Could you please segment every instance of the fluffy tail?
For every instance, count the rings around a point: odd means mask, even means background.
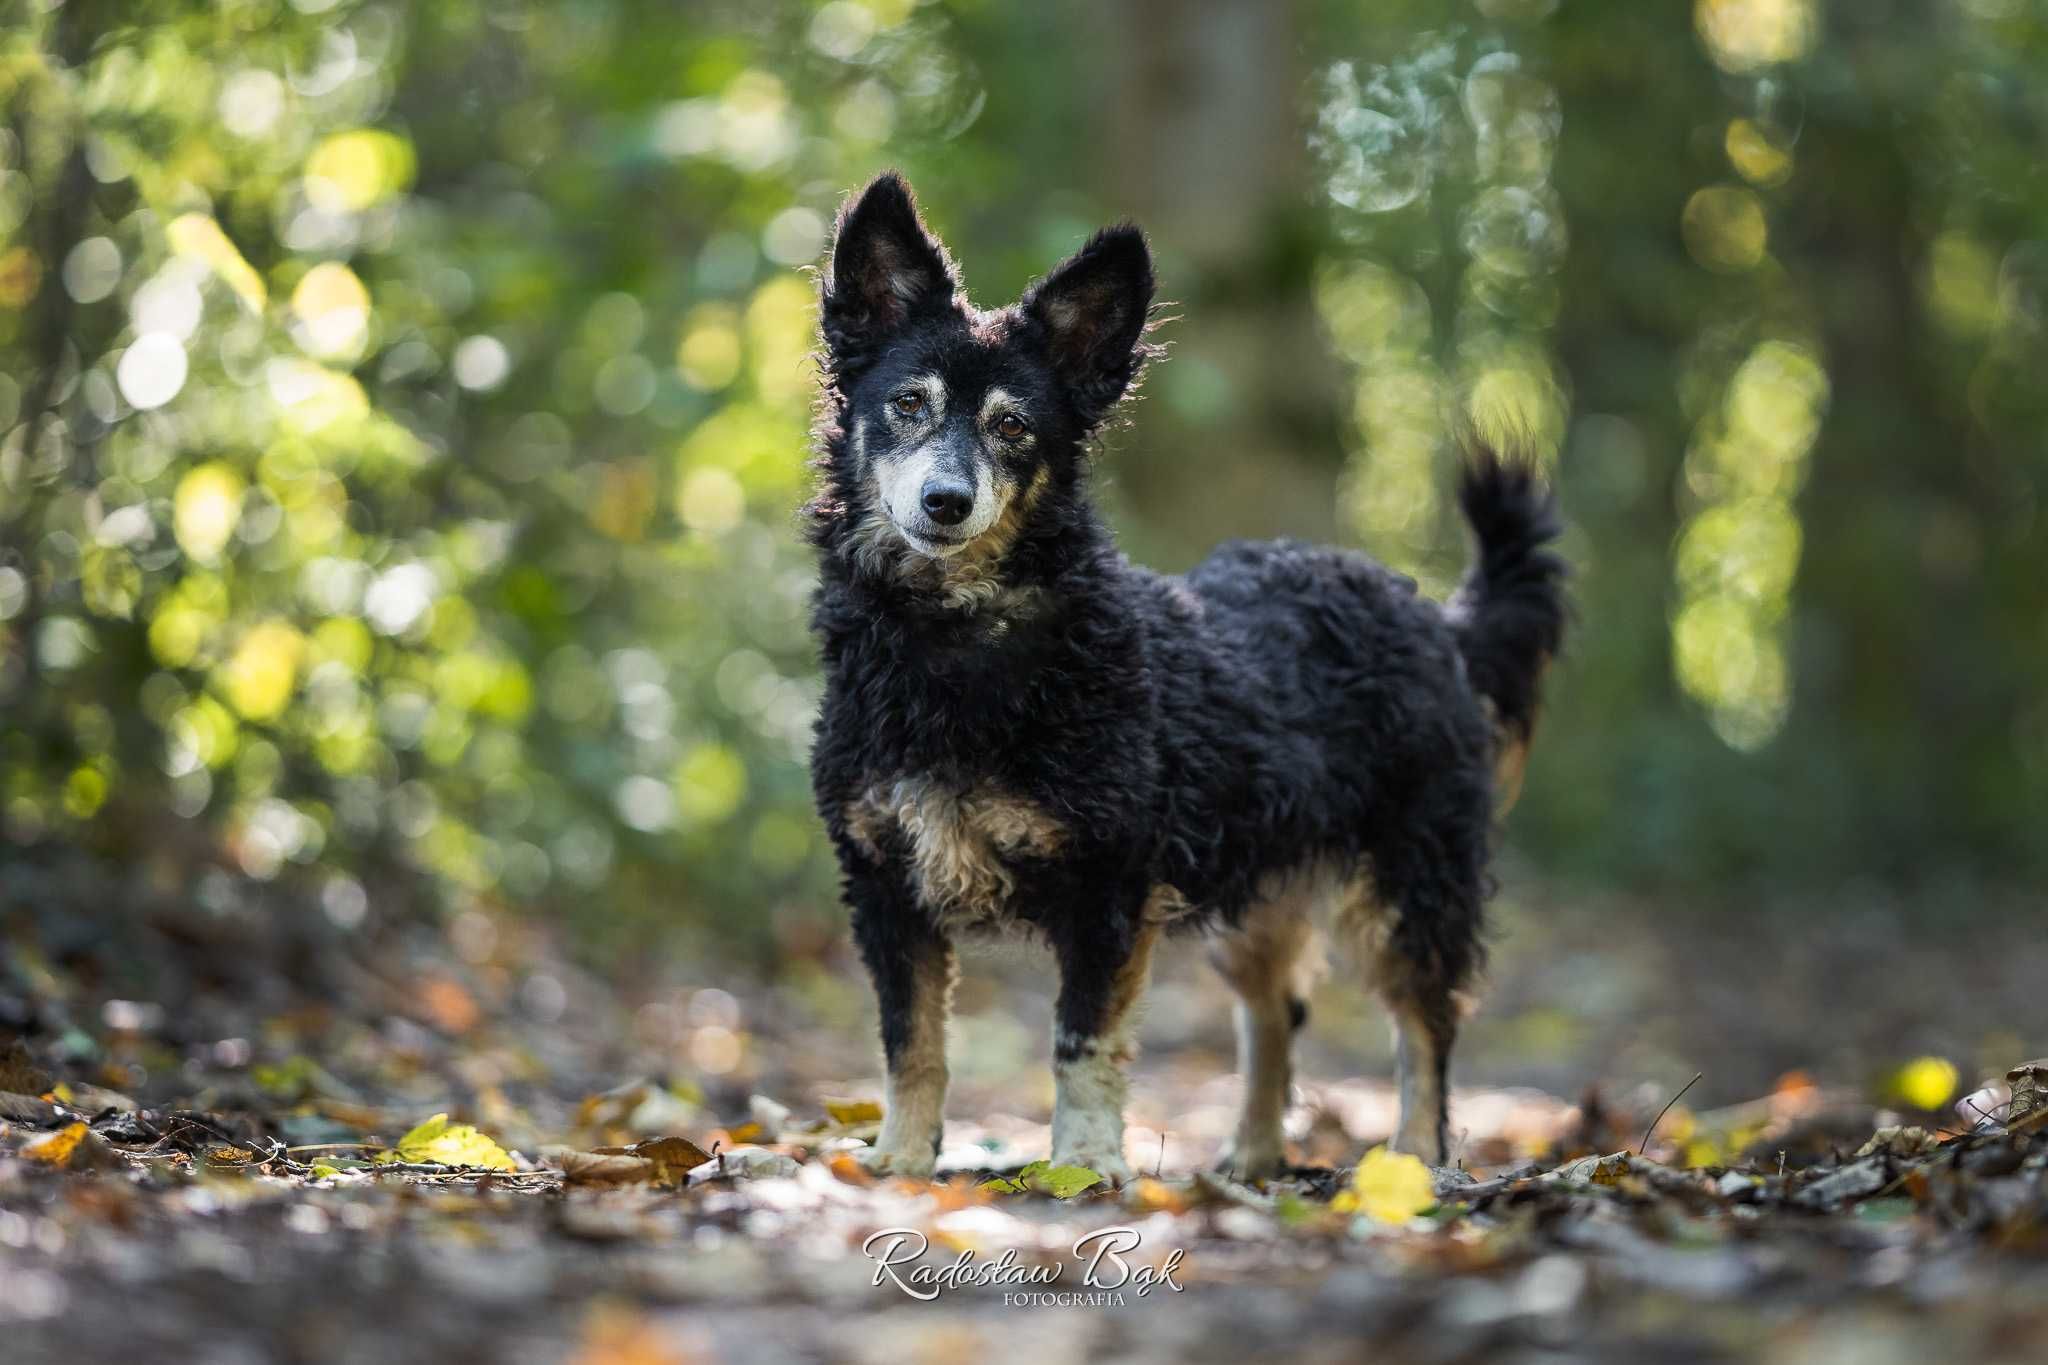
[[[1527,464],[1504,461],[1491,450],[1481,450],[1465,467],[1458,490],[1461,506],[1478,539],[1478,556],[1449,607],[1473,685],[1492,704],[1500,734],[1503,796],[1510,801],[1519,783],[1520,764],[1539,709],[1541,676],[1561,646],[1568,613],[1564,582],[1569,572],[1563,559],[1547,546],[1562,532],[1554,498]]]

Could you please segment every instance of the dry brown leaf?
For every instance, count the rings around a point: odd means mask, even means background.
[[[625,1184],[652,1181],[656,1174],[656,1164],[650,1159],[634,1154],[623,1148],[609,1148],[592,1151],[566,1151],[559,1154],[558,1159],[566,1182],[573,1184]]]
[[[2020,1064],[2009,1071],[2006,1078],[2011,1091],[2010,1105],[2006,1117],[2009,1125],[2016,1125],[2040,1112],[2048,1112],[2048,1057]]]
[[[1937,1150],[1940,1145],[1940,1138],[1923,1127],[1890,1125],[1878,1128],[1854,1155],[1858,1158],[1875,1154],[1883,1154],[1898,1158],[1908,1158],[1922,1156]]]
[[[668,1136],[637,1143],[626,1149],[636,1156],[647,1160],[653,1164],[652,1179],[657,1183],[667,1185],[684,1183],[690,1171],[712,1159],[710,1154],[685,1138]]]
[[[9,1122],[31,1124],[42,1126],[55,1122],[58,1116],[56,1108],[52,1103],[33,1095],[0,1090],[0,1118]]]
[[[1584,1181],[1603,1186],[1617,1185],[1630,1171],[1631,1155],[1626,1151],[1609,1154],[1583,1157],[1558,1168],[1554,1173],[1556,1177],[1567,1180]]]

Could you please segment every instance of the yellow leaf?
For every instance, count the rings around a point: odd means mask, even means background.
[[[494,1141],[467,1124],[450,1124],[446,1113],[433,1116],[403,1136],[394,1149],[397,1158],[403,1161],[474,1167],[508,1171],[517,1169],[509,1154]]]
[[[54,1167],[67,1166],[88,1131],[88,1126],[82,1122],[73,1122],[66,1127],[33,1140],[21,1148],[21,1155],[31,1160]]]
[[[1391,1152],[1383,1146],[1372,1148],[1356,1167],[1350,1193],[1354,1196],[1355,1208],[1377,1223],[1404,1223],[1437,1204],[1433,1178],[1427,1165],[1412,1155]]]
[[[871,1100],[825,1099],[824,1106],[830,1117],[839,1124],[846,1125],[879,1122],[884,1117],[881,1104]]]

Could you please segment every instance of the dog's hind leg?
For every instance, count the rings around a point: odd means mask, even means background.
[[[1363,967],[1392,1014],[1396,1035],[1400,1114],[1391,1147],[1440,1167],[1448,1157],[1448,1070],[1465,994],[1479,963],[1479,885],[1476,861],[1469,878],[1438,865],[1426,871],[1387,863],[1379,869],[1376,884],[1364,883],[1342,913],[1341,924]]]
[[[1282,1124],[1292,1080],[1291,1054],[1294,1036],[1307,1020],[1307,991],[1321,964],[1310,912],[1315,890],[1312,880],[1302,876],[1279,887],[1274,895],[1248,908],[1243,925],[1217,935],[1210,961],[1238,995],[1235,1012],[1239,1065],[1245,1089],[1234,1139],[1216,1163],[1216,1169],[1240,1180],[1268,1179],[1287,1173]]]
[[[1052,1159],[1055,1164],[1084,1166],[1120,1184],[1132,1174],[1123,1154],[1126,1066],[1135,1053],[1134,1030],[1137,1006],[1148,981],[1151,955],[1159,933],[1158,921],[1134,914],[1127,926],[1107,926],[1085,940],[1054,941],[1061,977],[1055,1020],[1054,1049],[1055,1107],[1052,1126]]]

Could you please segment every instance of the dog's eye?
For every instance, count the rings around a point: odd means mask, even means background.
[[[926,401],[922,394],[915,392],[905,392],[897,395],[891,400],[897,411],[907,416],[914,416],[924,409]]]
[[[996,433],[1005,439],[1014,441],[1022,438],[1028,430],[1027,424],[1015,413],[1008,413],[999,418],[995,425]]]

